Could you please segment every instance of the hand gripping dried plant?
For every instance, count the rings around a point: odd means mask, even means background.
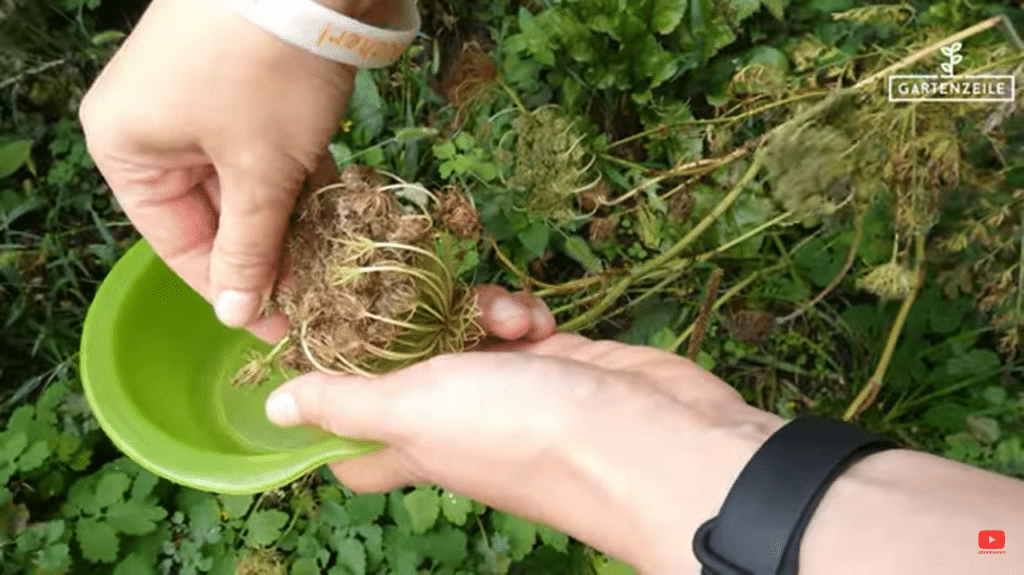
[[[408,214],[391,193],[395,189],[416,187],[420,193],[426,191],[412,183],[381,186],[372,170],[352,166],[343,173],[340,182],[304,196],[299,202],[286,243],[287,255],[293,278],[274,292],[271,305],[283,311],[290,319],[290,335],[267,355],[252,356],[235,378],[235,383],[257,383],[269,375],[273,361],[299,373],[316,369],[327,373],[380,374],[441,354],[463,350],[483,336],[476,319],[478,311],[474,293],[455,279],[451,250],[437,250],[437,244],[446,240],[427,214]]]

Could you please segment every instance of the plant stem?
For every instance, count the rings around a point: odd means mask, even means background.
[[[915,275],[915,281],[909,294],[905,297],[899,310],[896,318],[890,328],[885,347],[882,355],[871,377],[845,411],[842,419],[848,421],[855,417],[862,412],[874,401],[881,387],[885,375],[906,320],[924,281],[924,257],[925,231],[919,231],[915,238],[916,250]]]
[[[675,258],[688,247],[730,207],[736,201],[759,170],[763,161],[763,148],[759,148],[746,171],[726,195],[693,229],[662,254],[636,267],[624,278],[610,288],[603,299],[579,316],[559,326],[560,331],[574,331],[588,325],[597,318],[623,294],[633,282],[644,277]]]

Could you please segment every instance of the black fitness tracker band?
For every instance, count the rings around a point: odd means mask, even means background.
[[[718,515],[705,523],[697,530],[693,542],[694,553],[703,566],[702,575],[796,575],[801,539],[811,517],[830,484],[856,461],[880,451],[900,447],[895,442],[847,423],[818,416],[800,416],[776,431],[760,448],[740,473],[727,496]]]

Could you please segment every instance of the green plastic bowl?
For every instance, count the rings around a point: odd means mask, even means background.
[[[265,417],[264,402],[271,391],[286,379],[281,372],[259,385],[234,387],[231,382],[250,350],[269,351],[270,347],[244,330],[234,330],[221,325],[210,306],[168,268],[145,241],[139,241],[116,264],[98,290],[85,319],[80,351],[81,373],[86,396],[99,424],[117,447],[143,467],[168,480],[197,489],[221,493],[248,494],[276,488],[330,461],[359,456],[379,449],[380,444],[337,437],[312,426],[286,429],[275,426]]]

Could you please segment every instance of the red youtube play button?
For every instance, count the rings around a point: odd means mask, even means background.
[[[978,544],[981,549],[1002,549],[1005,545],[1005,535],[1004,531],[998,530],[984,530],[979,531],[978,540]]]

